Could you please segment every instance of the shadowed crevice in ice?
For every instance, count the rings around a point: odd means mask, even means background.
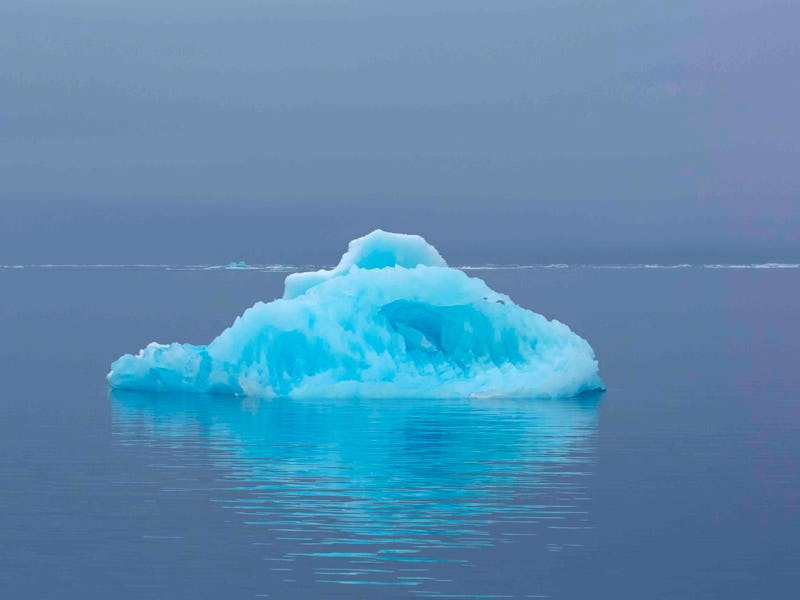
[[[291,274],[286,279],[284,297],[268,303],[257,302],[207,346],[186,344],[150,344],[136,355],[126,355],[114,362],[108,378],[112,388],[154,391],[184,391],[254,396],[375,397],[545,396],[571,396],[587,390],[602,389],[597,362],[589,344],[564,325],[517,306],[509,297],[495,292],[481,280],[449,267],[439,253],[420,236],[394,234],[378,230],[353,241],[335,269]]]

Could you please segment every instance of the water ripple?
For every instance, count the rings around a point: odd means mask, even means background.
[[[176,471],[164,493],[204,493],[226,514],[236,513],[240,521],[265,533],[257,540],[277,569],[289,577],[301,562],[319,584],[355,586],[370,585],[409,589],[426,597],[517,597],[497,595],[452,596],[452,567],[469,566],[499,544],[534,544],[543,552],[564,552],[581,547],[591,526],[586,478],[594,469],[594,440],[597,418],[597,396],[565,400],[432,400],[316,401],[279,399],[270,401],[114,392],[112,400],[115,445],[130,452],[141,446],[163,448],[168,460],[151,468]],[[215,482],[201,481],[191,476],[192,465],[200,457],[218,474]]]

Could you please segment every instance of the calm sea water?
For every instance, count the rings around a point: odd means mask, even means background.
[[[595,346],[608,392],[565,400],[269,401],[109,392],[104,380],[111,360],[152,340],[206,343],[252,302],[280,295],[284,274],[247,271],[74,270],[0,270],[0,370],[0,598],[53,598],[788,598],[800,583],[800,368],[800,270],[614,269],[542,269],[485,271],[478,274],[522,305],[567,323]]]

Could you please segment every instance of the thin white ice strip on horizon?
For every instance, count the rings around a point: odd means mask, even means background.
[[[45,263],[43,264],[14,264],[0,265],[0,269],[28,269],[51,270],[142,270],[165,271],[194,271],[217,270],[238,270],[280,272],[294,272],[306,267],[301,266],[277,264],[273,265],[249,265],[245,267],[239,266],[196,264],[181,265],[177,264],[105,264],[101,263],[93,264],[59,264]]]
[[[52,270],[136,270],[191,271],[253,271],[285,273],[331,268],[329,265],[247,264],[243,266],[236,264],[215,265],[207,264],[111,264],[100,263],[92,264],[65,264],[43,263],[41,264],[1,264],[0,269],[12,270],[29,269]],[[453,267],[465,271],[520,270],[555,269],[604,269],[633,270],[656,269],[684,269],[688,268],[753,270],[760,269],[800,269],[800,263],[795,263],[705,264],[691,264],[687,263],[673,264],[644,263],[640,264],[579,264],[553,263],[552,264],[506,265],[493,264],[481,265],[463,265]]]
[[[800,268],[800,263],[755,263],[753,264],[704,264],[703,267],[707,269],[795,269]]]
[[[800,263],[763,263],[741,264],[692,264],[688,263],[670,264],[648,263],[626,264],[572,264],[557,263],[553,264],[511,265],[473,265],[459,266],[455,268],[467,271],[494,270],[548,269],[596,269],[625,270],[690,269],[694,268],[715,269],[796,269],[800,268]]]
[[[511,265],[468,265],[454,267],[463,270],[468,271],[491,270],[520,270],[525,269],[529,270],[538,269],[629,269],[633,270],[642,269],[675,269],[692,268],[696,265],[686,263],[676,264],[597,264],[579,264],[553,263],[551,264]]]
[[[691,268],[695,265],[686,263],[676,264],[666,264],[648,263],[646,264],[610,264],[590,265],[592,264],[577,265],[581,268],[598,269],[676,269]]]
[[[469,265],[455,266],[454,268],[465,271],[498,270],[519,270],[542,269],[569,268],[570,265],[563,263],[556,263],[552,264],[542,264],[520,265],[499,265],[495,264],[481,265]]]

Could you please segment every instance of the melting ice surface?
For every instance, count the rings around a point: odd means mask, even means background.
[[[152,343],[135,355],[126,354],[113,363],[108,379],[113,388],[155,391],[183,391],[268,397],[363,397],[568,396],[603,387],[594,353],[589,344],[563,324],[517,306],[508,296],[493,291],[480,279],[467,276],[463,271],[449,267],[438,251],[419,236],[375,231],[353,241],[335,269],[291,274],[286,278],[283,298],[255,304],[207,346],[175,343],[167,345]]]

